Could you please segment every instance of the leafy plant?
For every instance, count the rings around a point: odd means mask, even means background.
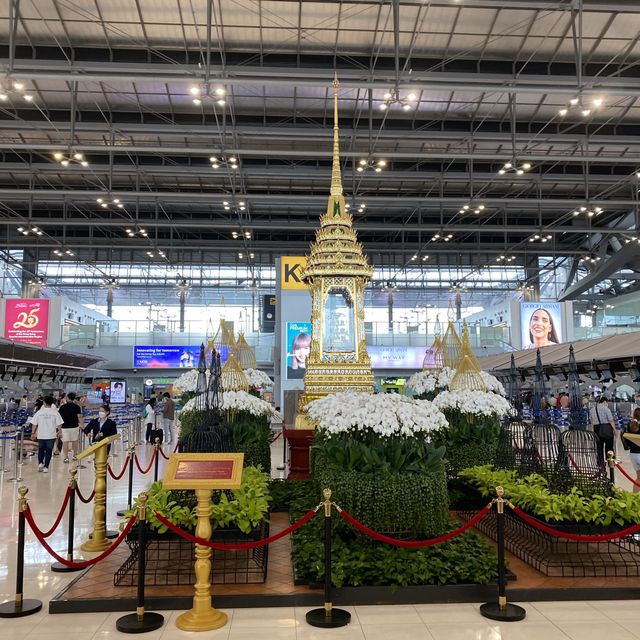
[[[212,512],[211,519],[213,528],[231,526],[235,526],[244,533],[248,533],[262,522],[267,520],[270,500],[268,475],[255,467],[244,467],[241,487],[235,490],[214,492],[212,496]],[[185,491],[172,491],[163,487],[161,480],[153,483],[147,491],[147,518],[148,526],[159,533],[166,533],[169,529],[154,516],[157,511],[176,526],[193,531],[197,521],[195,510],[196,500],[193,492]],[[127,520],[136,512],[139,502],[136,496],[132,508],[124,514]]]
[[[321,499],[321,493],[315,481],[311,480],[301,480],[289,479],[283,480],[275,479],[270,481],[269,488],[269,492],[272,498],[271,507],[271,512],[289,512],[299,503],[303,512],[319,503]]]
[[[537,473],[521,477],[514,470],[496,470],[490,465],[483,465],[463,470],[459,476],[477,488],[485,497],[494,496],[496,487],[503,486],[506,497],[515,505],[549,522],[578,523],[587,523],[608,526],[614,524],[622,526],[640,522],[640,494],[634,494],[612,487],[612,495],[598,495],[586,496],[578,487],[572,487],[568,493],[554,493],[547,479]]]
[[[419,437],[381,437],[375,433],[363,431],[356,436],[347,433],[335,434],[317,434],[312,447],[315,454],[319,454],[324,464],[331,465],[346,471],[357,471],[363,473],[387,474],[430,473],[441,469],[445,448],[436,446]]]
[[[400,548],[377,542],[356,533],[351,529],[335,526],[332,541],[332,578],[334,586],[400,586],[434,584],[487,584],[495,579],[497,561],[495,549],[483,539],[473,533],[466,533],[449,542],[434,546],[417,549]],[[315,518],[307,525],[293,534],[292,559],[297,576],[317,583],[324,580],[323,518]],[[446,529],[452,529],[459,525],[448,520]]]

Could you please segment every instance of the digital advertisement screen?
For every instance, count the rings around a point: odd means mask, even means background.
[[[110,381],[110,402],[113,404],[121,404],[126,402],[126,381]]]
[[[562,305],[558,302],[524,302],[520,304],[521,326],[521,343],[523,349],[535,349],[546,346],[562,343],[564,339],[562,333]]]
[[[178,368],[191,369],[197,367],[200,355],[200,347],[196,346],[147,346],[135,345],[133,348],[133,368]]]
[[[287,379],[303,379],[306,368],[306,362],[310,352],[311,344],[312,322],[287,322]]]
[[[367,349],[371,362],[372,369],[422,369],[422,366],[425,354],[425,347],[421,346],[372,346],[368,345]]]
[[[5,320],[4,337],[9,340],[46,347],[48,343],[49,303],[49,299],[6,299],[5,304]]]

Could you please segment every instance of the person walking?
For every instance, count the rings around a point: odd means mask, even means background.
[[[110,415],[110,407],[107,405],[100,405],[98,412],[98,417],[91,420],[83,430],[85,434],[91,434],[91,439],[92,443],[98,442],[104,438],[115,435],[117,435],[117,425],[115,421],[109,417]],[[108,451],[110,448],[110,444],[108,444]]]
[[[613,415],[608,406],[608,398],[604,395],[599,398],[597,402],[590,410],[590,419],[593,426],[594,433],[598,436],[598,460],[600,465],[604,464],[608,451],[615,451],[614,444],[614,438],[616,431],[616,427]]]
[[[172,430],[175,418],[175,403],[167,391],[163,395],[164,404],[162,410],[164,437],[165,442],[170,443],[172,440]]]
[[[76,460],[78,442],[80,429],[84,428],[84,419],[81,408],[76,401],[76,396],[74,392],[69,392],[66,397],[66,402],[59,407],[59,413],[63,420],[61,431],[65,457],[63,462],[68,463],[70,458]]]
[[[156,399],[152,397],[148,401],[143,411],[143,419],[145,423],[146,427],[145,436],[145,440],[147,444],[152,444],[152,433],[155,427],[155,409]]]
[[[57,409],[53,407],[54,399],[50,396],[45,396],[43,400],[43,406],[29,421],[34,427],[32,432],[31,439],[38,442],[38,472],[48,473],[54,445],[56,441],[57,432],[63,423],[63,421]]]

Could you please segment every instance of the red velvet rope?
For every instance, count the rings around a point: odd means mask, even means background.
[[[275,436],[271,442],[271,444],[275,443],[282,435],[281,431],[280,433],[279,431]]]
[[[157,449],[154,448],[149,465],[146,469],[143,470],[139,464],[137,456],[136,455],[134,459],[137,467],[140,472],[140,473],[144,475],[150,471],[153,465],[155,458],[157,454]]]
[[[378,533],[357,520],[343,509],[339,511],[340,515],[348,522],[362,532],[371,537],[380,541],[396,546],[414,548],[424,547],[436,545],[447,541],[463,533],[467,530],[472,527],[489,513],[491,506],[489,505],[480,511],[470,520],[457,529],[446,534],[431,539],[412,541],[401,540]]]
[[[581,474],[585,475],[585,472],[579,467],[571,454],[567,453],[569,459],[573,467]],[[601,467],[594,475],[588,477],[589,480],[594,480],[600,477],[605,471],[605,467]]]
[[[76,484],[76,493],[78,497],[83,503],[87,504],[91,502],[95,496],[95,488],[90,495],[86,498],[82,495],[78,486]]]
[[[108,471],[110,476],[116,481],[121,479],[125,473],[128,467],[128,465],[130,461],[130,455],[127,455],[122,469],[120,473],[118,474],[114,474],[110,466],[107,466]]]
[[[630,481],[636,486],[640,486],[640,483],[639,483],[629,475],[623,467],[618,463],[616,463],[616,467],[623,475],[625,477]]]
[[[87,561],[75,562],[62,557],[55,552],[42,536],[42,532],[37,528],[28,505],[24,512],[25,518],[38,540],[51,556],[64,565],[76,569],[82,569],[93,565],[107,557],[121,544],[137,519],[135,515],[130,518],[125,527],[118,537],[106,550],[99,555]]]
[[[614,533],[599,535],[581,535],[568,533],[551,527],[532,517],[527,514],[518,507],[513,507],[514,513],[524,520],[524,521],[538,529],[553,536],[579,542],[603,542],[618,539],[632,535],[640,531],[640,523]]]
[[[159,447],[158,446],[158,450],[159,452],[165,460],[169,460],[169,456],[166,455],[163,450]]]
[[[68,486],[65,495],[61,508],[54,523],[51,528],[47,532],[43,532],[42,535],[43,538],[47,538],[51,536],[57,528],[60,523],[68,505],[72,491],[71,486]]]
[[[161,514],[157,512],[155,514],[156,518],[170,530],[185,539],[200,545],[205,546],[221,551],[239,551],[261,547],[276,541],[285,536],[291,533],[311,520],[317,512],[313,509],[307,512],[303,517],[282,531],[269,537],[258,541],[238,544],[231,544],[217,543],[205,540],[179,528],[168,520]]]
[[[180,441],[176,442],[175,449],[174,447],[173,453],[177,452],[179,448],[180,443],[178,442]]]

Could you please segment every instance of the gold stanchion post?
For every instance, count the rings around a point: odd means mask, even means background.
[[[95,473],[94,488],[95,492],[94,503],[94,518],[93,529],[88,540],[82,544],[81,549],[88,552],[101,552],[108,548],[112,543],[106,536],[106,500],[108,445],[121,437],[117,434],[103,439],[86,449],[77,456],[78,461],[94,453],[95,457]]]
[[[187,631],[203,631],[216,629],[225,625],[227,621],[227,615],[223,612],[213,608],[210,588],[211,560],[212,550],[207,546],[195,544],[195,574],[196,578],[192,609],[178,616],[176,620],[176,626],[180,629]],[[212,510],[211,503],[212,489],[196,489],[197,504],[196,508],[197,520],[195,535],[200,538],[206,540],[210,539],[212,532],[210,519]]]

